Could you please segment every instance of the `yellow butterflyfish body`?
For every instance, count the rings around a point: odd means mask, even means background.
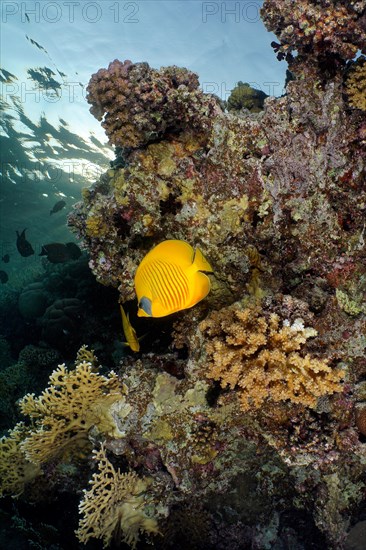
[[[122,305],[120,303],[120,308],[122,319],[122,323],[123,329],[127,344],[128,344],[132,351],[137,352],[140,350],[140,345],[135,330],[130,323],[129,318],[126,314]]]
[[[190,308],[206,297],[210,290],[211,285],[210,280],[206,273],[213,273],[212,267],[199,249],[194,250],[189,243],[179,240],[166,240],[155,247],[144,257],[137,269],[135,276],[135,288],[138,300],[138,317],[162,317],[184,309]]]

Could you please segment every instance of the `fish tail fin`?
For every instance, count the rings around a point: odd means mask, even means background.
[[[194,257],[193,261],[193,265],[196,267],[197,271],[202,271],[212,273],[213,271],[212,267],[203,255],[203,254],[199,248],[196,248]]]

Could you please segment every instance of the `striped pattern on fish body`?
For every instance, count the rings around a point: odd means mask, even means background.
[[[192,307],[206,296],[210,289],[210,281],[205,272],[212,272],[212,268],[199,249],[194,250],[186,241],[168,240],[159,244],[146,255],[137,269],[135,277],[135,286],[139,305],[138,316],[162,317],[178,311]]]
[[[159,300],[166,310],[177,311],[185,308],[185,304],[189,301],[189,283],[188,279],[183,271],[180,267],[166,261],[156,260],[143,267],[139,275],[146,284],[150,285],[152,298],[154,300]]]

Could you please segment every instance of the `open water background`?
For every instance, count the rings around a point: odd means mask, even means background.
[[[282,95],[286,64],[278,62],[270,45],[275,36],[266,31],[259,17],[260,1],[210,2],[177,0],[101,1],[2,1],[1,6],[1,100],[3,111],[1,126],[0,250],[0,258],[9,253],[10,261],[6,265],[0,261],[0,266],[9,276],[9,283],[20,285],[25,277],[42,268],[38,254],[45,243],[75,240],[66,227],[67,214],[80,197],[80,189],[94,181],[98,174],[106,169],[113,153],[98,122],[89,112],[85,91],[90,75],[116,58],[147,62],[154,68],[174,64],[186,67],[198,73],[203,90],[215,93],[225,99],[239,80],[248,82],[270,95]],[[28,258],[21,257],[15,247],[16,230],[24,230],[36,253]],[[48,215],[54,204],[61,199],[66,200],[66,208],[52,216]]]

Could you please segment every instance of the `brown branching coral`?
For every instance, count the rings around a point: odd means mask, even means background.
[[[346,83],[346,93],[348,97],[348,101],[351,106],[357,109],[361,110],[366,111],[366,57],[362,56],[354,63],[350,70]]]
[[[209,317],[200,324],[200,329],[208,340],[206,347],[208,359],[207,377],[220,381],[222,388],[238,388],[242,411],[259,408],[266,398],[276,402],[287,400],[314,408],[318,397],[327,394],[331,394],[341,389],[340,381],[343,374],[338,370],[332,370],[327,361],[299,353],[307,339],[316,335],[316,331],[311,328],[305,328],[301,319],[297,319],[292,325],[285,321],[281,322],[280,317],[273,312],[267,319],[258,305],[254,305],[244,308],[237,304],[212,313]]]
[[[49,384],[45,391],[38,397],[33,394],[26,395],[20,402],[21,412],[32,420],[32,426],[30,432],[21,444],[21,448],[28,460],[36,464],[41,464],[54,456],[79,443],[87,441],[87,434],[91,427],[96,426],[99,432],[116,436],[120,436],[111,412],[111,407],[119,402],[123,406],[126,389],[113,371],[106,377],[93,372],[93,365],[89,362],[82,361],[77,364],[75,370],[69,371],[62,364],[50,375]]]
[[[148,516],[146,512],[146,506],[145,495],[150,482],[149,478],[139,478],[135,472],[121,473],[119,469],[115,470],[106,455],[103,447],[98,451],[93,452],[98,463],[98,472],[94,474],[91,483],[92,487],[89,491],[85,491],[84,497],[79,506],[79,511],[83,516],[80,521],[79,528],[76,533],[81,542],[86,543],[92,538],[102,539],[104,548],[108,547],[114,538],[118,544],[121,540],[134,549],[139,539],[139,532],[158,533],[157,521],[153,518]]]
[[[87,100],[92,105],[91,112],[99,120],[103,120],[102,125],[105,129],[111,144],[123,147],[136,147],[155,140],[168,131],[191,128],[200,131],[211,127],[210,119],[220,111],[218,103],[212,96],[204,95],[199,89],[199,84],[197,75],[187,70],[173,66],[157,70],[151,69],[147,63],[133,63],[127,60],[123,62],[115,60],[105,69],[101,69],[92,76],[87,88]]]

